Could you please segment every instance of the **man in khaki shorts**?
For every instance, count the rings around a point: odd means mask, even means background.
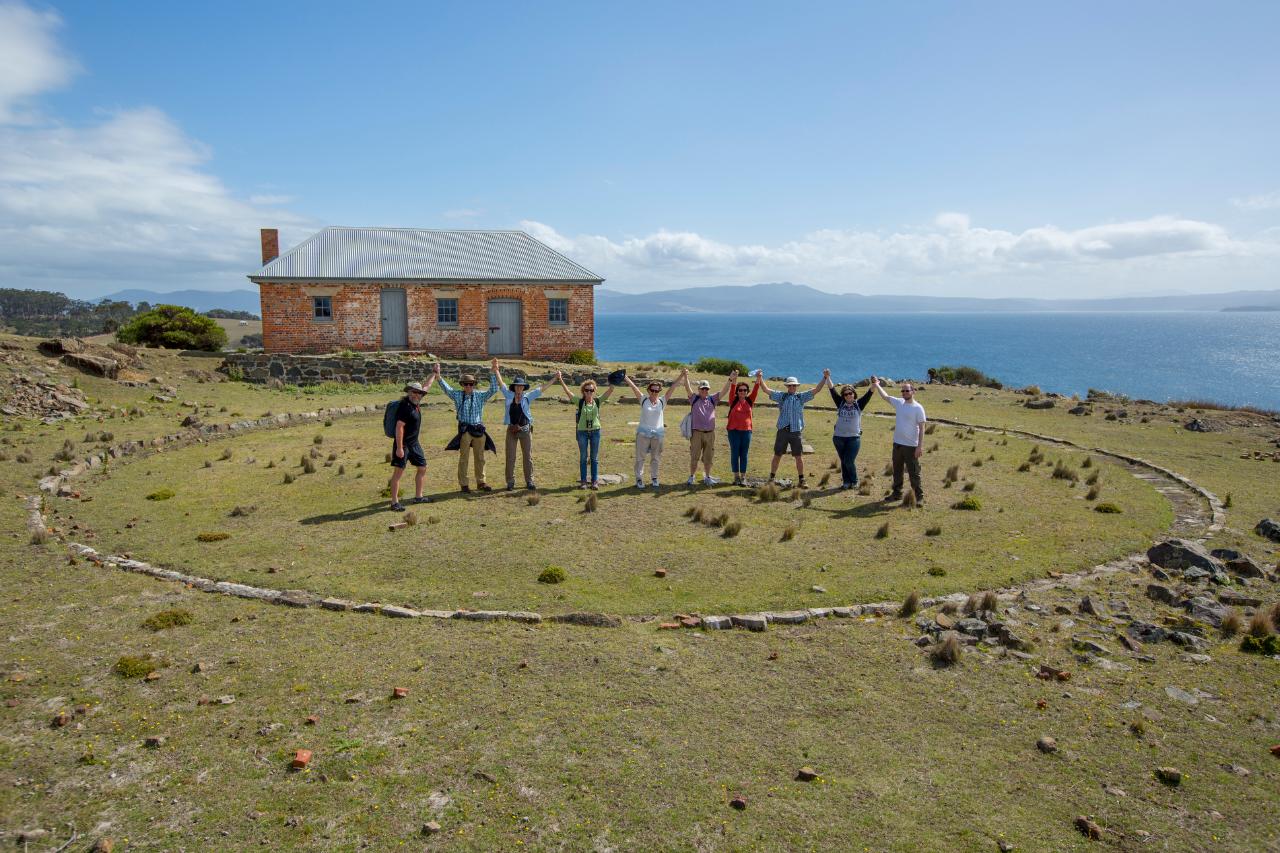
[[[695,484],[697,467],[700,461],[704,472],[702,483],[708,486],[718,485],[719,481],[711,475],[714,454],[716,419],[716,409],[719,402],[736,380],[737,372],[733,371],[722,391],[717,394],[711,394],[709,381],[703,380],[698,381],[696,393],[685,373],[682,377],[688,394],[691,408],[690,417],[690,474],[686,483],[691,486]]]

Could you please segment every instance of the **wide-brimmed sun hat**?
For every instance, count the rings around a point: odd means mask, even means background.
[[[510,384],[510,387],[523,386],[526,390],[531,387],[527,379],[521,376],[517,376]]]
[[[784,384],[785,386],[800,385],[798,378],[790,376],[785,379]]]
[[[473,374],[465,373],[461,375],[460,380],[459,379],[460,384],[476,384],[477,380]]]
[[[421,394],[427,393],[426,389],[418,382],[413,382],[404,386],[403,390],[405,393],[414,392]]]

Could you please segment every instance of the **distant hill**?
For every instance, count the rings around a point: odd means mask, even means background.
[[[138,289],[130,289],[111,294],[103,298],[115,301],[125,301],[135,304],[144,301],[153,305],[160,304],[170,304],[188,307],[198,312],[202,312],[214,309],[224,309],[232,311],[246,311],[256,315],[260,314],[261,307],[258,292],[253,290],[214,291],[194,290],[175,291],[164,293]]]
[[[1280,290],[1097,299],[1046,299],[945,297],[893,295],[830,294],[805,285],[785,282],[738,286],[715,286],[632,294],[603,289],[597,290],[595,297],[596,312],[604,314],[646,313],[900,313],[923,312],[1051,312],[1074,311],[1219,311],[1244,304],[1255,310],[1280,309]]]

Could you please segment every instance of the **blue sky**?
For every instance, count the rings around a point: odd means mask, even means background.
[[[1280,287],[1280,59],[1274,45],[1280,14],[1276,3],[941,3],[919,4],[607,3],[18,3],[0,1],[0,286],[53,287],[86,296],[134,286],[156,289],[244,287],[257,262],[256,228],[279,225],[289,245],[325,224],[526,229],[628,290],[789,280],[837,291],[994,295],[1097,295]]]

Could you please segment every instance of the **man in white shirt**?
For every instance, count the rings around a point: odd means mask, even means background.
[[[924,499],[920,475],[920,460],[923,450],[926,415],[924,408],[914,398],[914,386],[908,381],[901,386],[902,398],[890,396],[883,389],[877,377],[872,376],[872,385],[879,396],[895,408],[895,422],[892,455],[893,480],[891,493],[886,501],[897,501],[902,499],[903,471],[905,467],[918,504],[922,504]]]

